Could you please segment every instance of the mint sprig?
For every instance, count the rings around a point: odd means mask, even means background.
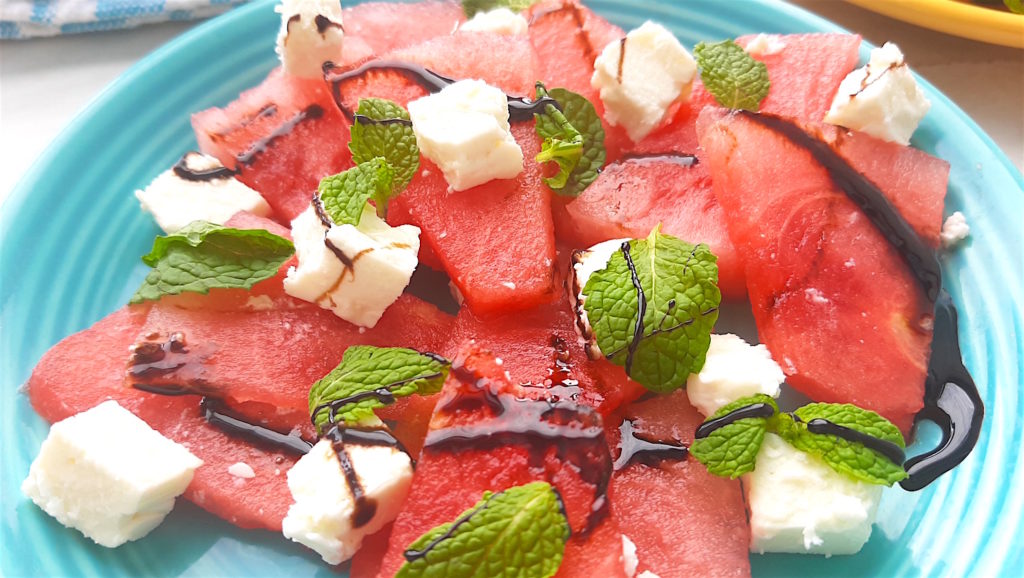
[[[689,450],[692,455],[707,467],[709,472],[718,476],[734,479],[743,474],[754,470],[756,458],[769,427],[769,419],[762,417],[747,417],[736,421],[713,431],[705,438],[696,439]],[[776,414],[779,408],[771,397],[763,394],[759,394],[735,401],[719,409],[706,421],[711,421],[725,416],[734,411],[750,405],[762,403],[770,405]]]
[[[173,234],[157,237],[149,254],[142,257],[142,261],[152,269],[129,302],[136,303],[185,292],[208,293],[211,288],[251,288],[254,284],[274,276],[282,265],[295,251],[291,241],[261,229],[235,229],[203,221],[195,221]]]
[[[704,86],[714,97],[719,104],[729,109],[757,111],[761,102],[768,94],[770,86],[767,68],[763,63],[755,59],[733,40],[727,40],[715,43],[702,42],[696,45],[694,54]]]
[[[392,195],[392,185],[394,172],[384,157],[375,157],[338,174],[325,177],[319,182],[318,195],[324,210],[333,222],[338,225],[347,224],[358,226],[366,203],[372,199],[375,203],[378,215],[385,216],[387,203]]]
[[[724,477],[734,478],[755,469],[756,457],[766,433],[777,434],[795,448],[819,458],[833,470],[858,481],[889,486],[908,476],[901,464],[862,443],[826,433],[816,433],[809,430],[810,424],[817,419],[870,436],[899,448],[905,448],[905,442],[898,428],[877,413],[849,404],[810,403],[791,413],[780,413],[776,404],[769,396],[760,394],[735,401],[717,411],[703,423],[707,424],[752,404],[768,403],[774,410],[770,417],[744,418],[714,430],[706,437],[695,440],[689,452],[708,468],[710,473]]]
[[[570,533],[560,496],[549,483],[533,482],[497,493],[486,492],[478,503],[458,516],[454,521],[437,526],[413,542],[405,552],[406,561],[396,574],[396,578],[486,578],[498,576],[505,578],[549,578],[559,570]]]
[[[556,162],[560,170],[555,176],[544,179],[546,184],[559,195],[576,197],[598,177],[606,159],[606,152],[604,144],[605,134],[601,121],[592,103],[581,95],[563,88],[555,88],[548,91],[543,84],[538,82],[536,86],[536,95],[538,99],[548,96],[557,101],[562,110],[550,105],[546,106],[544,114],[535,114],[537,134],[543,139],[541,151],[535,159],[539,162]]]
[[[348,425],[356,425],[375,418],[374,411],[397,398],[415,394],[428,395],[439,392],[450,370],[450,362],[438,356],[404,348],[384,348],[369,346],[352,346],[347,349],[340,364],[325,376],[312,385],[309,395],[309,408],[314,425],[322,433],[331,421],[342,421]]]
[[[349,146],[354,162],[358,164],[381,157],[390,165],[393,171],[392,189],[391,196],[395,196],[405,189],[414,176],[419,167],[420,155],[408,111],[397,103],[385,99],[369,98],[360,99],[351,130],[351,139]]]
[[[507,8],[514,12],[520,12],[528,8],[540,0],[462,0],[462,7],[467,18],[471,18],[478,12],[484,12],[499,8]]]
[[[684,386],[688,376],[703,367],[712,329],[718,317],[721,294],[717,285],[718,277],[717,259],[706,244],[692,245],[672,236],[661,234],[658,226],[645,239],[629,241],[610,258],[606,268],[591,275],[583,288],[585,310],[594,332],[597,345],[608,359],[624,368],[630,377],[656,393],[669,392]]]

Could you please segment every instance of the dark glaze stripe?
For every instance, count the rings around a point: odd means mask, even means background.
[[[628,347],[624,368],[627,375],[630,375],[634,357],[636,352],[644,337],[644,319],[646,314],[647,304],[646,295],[639,279],[637,271],[630,252],[630,246],[629,241],[624,241],[620,248],[630,272],[632,283],[636,292],[638,312],[631,341]],[[609,354],[609,358],[615,354]]]
[[[376,513],[378,507],[375,500],[365,495],[365,491],[352,463],[347,447],[351,445],[369,447],[377,446],[398,448],[404,451],[397,439],[384,429],[375,429],[365,430],[336,427],[329,431],[324,438],[331,441],[340,466],[352,496],[355,508],[352,513],[351,521],[353,528],[359,528],[370,522]]]
[[[768,404],[764,403],[758,403],[745,406],[732,411],[718,418],[706,421],[697,428],[695,435],[695,439],[703,439],[708,437],[715,431],[732,424],[742,419],[751,418],[768,418],[775,414],[775,408]]]
[[[321,14],[319,14],[313,19],[318,32],[322,37],[329,28],[337,28],[344,32],[344,28],[342,24],[336,22]]]
[[[688,455],[688,447],[680,442],[671,443],[647,440],[637,435],[632,421],[624,420],[619,428],[621,439],[619,444],[620,454],[612,466],[615,471],[621,470],[635,461],[653,467],[665,460],[685,460]]]
[[[627,37],[623,36],[620,40],[620,53],[618,61],[617,70],[617,83],[621,85],[623,80],[623,71],[624,61],[626,53],[627,41]]]
[[[896,444],[856,430],[832,422],[823,418],[817,418],[809,421],[806,425],[809,432],[814,434],[835,436],[850,442],[858,443],[881,454],[894,463],[902,465],[905,459],[905,454],[902,448]]]
[[[489,498],[461,516],[442,534],[438,536],[426,544],[423,548],[418,550],[410,548],[404,551],[403,555],[407,562],[411,563],[423,558],[441,543],[450,538],[457,532],[459,528],[470,521],[475,515],[488,508],[490,502],[499,494],[492,494]]]
[[[375,119],[361,114],[354,114],[353,117],[354,122],[361,125],[401,125],[411,127],[412,125],[412,121],[408,119],[400,118]]]
[[[393,404],[396,400],[393,391],[415,381],[435,379],[442,377],[442,373],[436,372],[428,374],[416,376],[393,382],[373,390],[358,392],[349,396],[318,405],[312,410],[311,419],[315,427],[317,417],[321,411],[328,410],[328,419],[331,424],[335,423],[338,411],[347,405],[357,403],[369,399],[374,399],[385,405]]]
[[[217,180],[223,180],[231,178],[236,174],[234,170],[221,166],[215,167],[210,169],[198,170],[191,168],[188,163],[188,159],[197,153],[190,152],[185,154],[172,168],[175,175],[184,180],[194,182],[205,182]]]
[[[200,402],[200,410],[208,423],[229,434],[249,439],[255,442],[272,446],[299,455],[305,455],[314,445],[297,434],[283,434],[265,427],[251,423],[225,412],[218,401],[208,397],[203,397]]]
[[[835,183],[865,214],[893,247],[900,253],[927,296],[934,304],[934,324],[932,346],[925,386],[924,408],[915,416],[915,423],[924,420],[932,421],[943,430],[943,440],[935,449],[910,459],[903,465],[910,476],[899,483],[905,490],[914,491],[921,489],[963,461],[970,453],[978,440],[984,415],[984,407],[977,387],[963,363],[958,339],[957,313],[949,295],[941,286],[941,271],[937,255],[917,234],[877,187],[852,167],[826,143],[810,135],[794,124],[773,116],[741,112],[745,117],[784,136],[796,145],[805,149],[826,169]]]
[[[323,108],[317,104],[313,104],[300,111],[290,119],[263,138],[256,141],[243,153],[236,156],[236,159],[240,165],[248,165],[253,163],[258,155],[265,151],[272,145],[275,140],[292,132],[296,126],[305,121],[321,118],[325,112]]]
[[[396,72],[412,80],[430,93],[435,93],[455,82],[455,80],[413,63],[393,60],[373,60],[351,70],[340,72],[333,72],[337,67],[331,62],[324,62],[324,78],[331,86],[334,100],[339,109],[348,118],[354,120],[355,114],[345,106],[342,100],[341,84],[346,81],[363,76],[372,71],[387,71]],[[507,96],[510,122],[533,120],[533,115],[543,112],[547,104],[561,110],[561,106],[552,98],[544,97],[535,101],[522,97]]]

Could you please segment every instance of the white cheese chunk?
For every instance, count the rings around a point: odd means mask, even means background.
[[[623,562],[623,569],[627,577],[631,578],[635,576],[639,564],[639,560],[637,556],[637,547],[628,536],[622,534],[622,544],[623,552],[622,556]]]
[[[235,477],[243,479],[251,479],[255,477],[255,472],[251,466],[244,462],[237,462],[227,468],[228,473]]]
[[[64,525],[75,529],[102,546],[113,548],[144,536],[161,523],[173,507],[175,498],[186,490],[195,470],[204,463],[181,445],[166,438],[112,399],[53,425],[29,471],[21,489],[37,505]]]
[[[661,25],[649,21],[630,32],[622,39],[609,43],[595,61],[591,84],[599,93],[606,110],[606,118],[612,125],[622,126],[633,141],[639,141],[662,123],[677,103],[688,100],[697,70],[695,60],[673,35]]]
[[[641,573],[640,573],[637,578],[660,578],[659,575],[658,575],[653,572],[649,571],[645,571]]]
[[[299,265],[289,268],[284,284],[285,291],[294,297],[315,303],[334,312],[337,316],[359,326],[373,328],[386,309],[401,295],[418,263],[420,228],[410,225],[391,227],[377,216],[373,207],[367,203],[358,227],[348,224],[325,227],[311,206],[292,221],[292,233]]]
[[[234,178],[216,158],[195,152],[188,152],[176,167],[162,173],[144,189],[135,192],[143,210],[151,213],[160,227],[167,233],[174,233],[193,221],[203,220],[222,225],[238,211],[247,211],[262,216],[269,216],[271,208],[259,193]]]
[[[949,216],[944,222],[940,234],[940,239],[944,247],[949,248],[955,246],[967,238],[970,232],[970,228],[966,221],[965,217],[961,212],[957,211]]]
[[[754,56],[763,56],[776,54],[782,51],[786,47],[786,43],[781,35],[761,33],[749,40],[744,48],[746,52]]]
[[[742,477],[750,512],[751,552],[812,553],[830,555],[853,554],[859,551],[870,536],[883,486],[859,482],[836,472],[818,458],[794,448],[777,435],[769,433],[765,436],[754,471]]]
[[[282,18],[276,49],[286,73],[295,76],[311,78],[322,78],[322,64],[327,61],[339,62],[342,52],[344,34],[342,9],[339,0],[284,0],[275,8]]]
[[[343,472],[332,442],[326,439],[319,442],[287,472],[288,485],[295,502],[290,508],[282,523],[283,535],[314,550],[329,564],[338,564],[350,558],[360,547],[364,537],[376,532],[397,517],[408,491],[412,478],[412,465],[408,455],[393,447],[348,445],[344,448],[365,497],[377,505],[372,519],[357,528],[352,526],[356,506],[352,490]]]
[[[584,307],[586,297],[583,290],[591,275],[606,268],[612,256],[628,239],[615,239],[599,243],[585,250],[575,251],[572,255],[572,281],[570,285],[570,300],[577,318],[576,329],[587,354],[592,359],[598,359],[602,354],[595,338],[593,330]]]
[[[507,97],[502,91],[479,80],[462,80],[449,85],[437,93],[410,102],[408,108],[418,146],[424,156],[439,166],[452,190],[462,191],[495,179],[508,179],[516,177],[523,169],[523,153],[510,131]]]
[[[882,47],[873,49],[868,64],[849,73],[841,83],[824,121],[833,124],[864,132],[881,139],[907,145],[913,133],[930,108],[930,104],[904,60],[904,56],[894,43],[885,43]]]
[[[785,380],[784,373],[764,345],[750,345],[738,336],[730,334],[712,334],[704,366],[699,373],[691,374],[687,380],[686,389],[690,402],[705,416],[711,415],[720,408],[738,399],[761,393],[774,397],[779,396],[781,383]]]
[[[505,35],[519,35],[526,34],[529,24],[525,18],[507,8],[497,8],[492,10],[478,12],[469,20],[459,26],[459,31],[476,32],[486,32]]]

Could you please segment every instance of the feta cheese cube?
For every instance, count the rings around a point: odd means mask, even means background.
[[[744,48],[746,52],[754,56],[763,56],[776,54],[782,51],[786,47],[786,43],[781,35],[761,33],[749,40]]]
[[[944,222],[940,233],[940,237],[943,247],[948,248],[955,246],[967,238],[970,232],[970,228],[966,221],[965,217],[961,212],[956,211],[947,218]]]
[[[288,485],[295,502],[290,508],[282,523],[283,535],[316,551],[328,564],[338,564],[350,558],[360,547],[364,537],[376,532],[397,517],[411,484],[413,471],[409,456],[396,448],[380,446],[345,445],[344,449],[352,465],[364,496],[376,504],[376,510],[369,522],[354,528],[353,519],[356,507],[352,489],[342,469],[332,441],[325,439],[320,441],[287,472]]]
[[[170,440],[151,428],[140,419],[112,399],[53,425],[20,489],[37,505],[64,525],[75,529],[102,546],[113,548],[146,535],[159,524],[173,507],[175,498],[186,490],[196,468],[204,463],[183,446]]]
[[[706,417],[722,407],[738,399],[761,393],[774,397],[779,396],[781,383],[785,380],[784,373],[764,345],[752,346],[738,336],[730,334],[712,334],[710,346],[706,356],[705,364],[699,373],[691,374],[687,380],[686,389],[690,402]]]
[[[299,265],[289,268],[284,284],[285,291],[294,297],[315,303],[334,312],[339,317],[362,327],[374,327],[387,308],[401,295],[418,263],[420,228],[410,225],[391,227],[377,216],[373,207],[367,204],[362,214],[358,227],[348,224],[325,227],[311,206],[292,221],[292,233]]]
[[[631,578],[635,576],[639,563],[636,546],[629,537],[624,534],[622,536],[622,546],[623,552],[622,556],[623,562],[623,569],[627,577]]]
[[[269,216],[271,208],[259,193],[237,180],[216,158],[195,152],[189,152],[172,168],[162,173],[144,189],[135,192],[143,210],[151,213],[161,228],[167,233],[174,233],[195,220],[203,220],[222,225],[238,211],[247,211],[262,216]]]
[[[595,61],[591,84],[599,93],[606,110],[606,119],[613,125],[623,127],[634,142],[641,140],[664,121],[677,103],[688,100],[697,69],[695,60],[673,35],[661,25],[649,21],[631,31],[622,39],[609,43]]]
[[[812,553],[830,555],[853,554],[859,551],[870,536],[883,486],[856,481],[833,470],[818,458],[794,448],[777,435],[769,433],[765,436],[754,471],[741,476],[750,512],[751,552]]]
[[[586,250],[576,251],[572,254],[570,297],[577,320],[575,327],[588,357],[595,360],[603,356],[596,342],[593,330],[584,307],[586,297],[583,290],[591,275],[606,268],[613,254],[621,248],[622,244],[630,239],[615,239],[599,243]]]
[[[462,191],[495,179],[508,179],[516,177],[523,169],[523,153],[510,131],[507,97],[502,91],[479,80],[462,80],[449,85],[437,93],[410,102],[408,108],[418,146],[424,156],[439,166],[452,190]]]
[[[930,108],[930,103],[916,82],[897,45],[886,42],[882,47],[873,49],[868,64],[849,73],[841,83],[825,118],[825,122],[864,132],[881,139],[907,145],[913,133]]]
[[[282,22],[278,36],[276,49],[286,73],[295,76],[322,79],[322,64],[327,61],[340,61],[344,39],[343,16],[340,0],[283,0],[275,9],[282,15]]]
[[[469,20],[459,26],[459,31],[474,32],[486,32],[505,35],[521,35],[527,33],[528,23],[524,17],[506,8],[497,8],[492,10],[478,12]]]

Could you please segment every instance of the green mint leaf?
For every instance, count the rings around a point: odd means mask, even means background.
[[[570,533],[568,522],[562,508],[561,498],[549,483],[534,482],[495,494],[485,492],[481,501],[458,516],[455,520],[432,529],[412,543],[406,551],[406,556],[413,556],[415,560],[404,563],[395,578],[548,578],[558,571]]]
[[[276,275],[280,267],[294,252],[293,242],[261,229],[234,229],[203,221],[195,221],[173,234],[157,237],[149,254],[142,257],[143,262],[152,268],[143,283],[131,299],[132,303],[158,299],[162,296],[191,292],[206,294],[212,288],[250,288],[256,283]]]
[[[1003,0],[1005,6],[1012,12],[1018,14],[1024,14],[1024,1],[1020,0]]]
[[[718,103],[726,108],[747,110],[756,112],[761,102],[769,93],[770,83],[766,66],[748,54],[742,47],[732,40],[724,41],[710,44],[702,42],[695,47],[694,53],[704,86],[715,98]]]
[[[558,102],[562,111],[553,106],[546,106],[544,114],[535,114],[537,134],[543,139],[542,149],[535,159],[539,162],[556,161],[560,171],[554,177],[546,178],[545,183],[559,195],[576,197],[598,177],[606,159],[606,152],[604,144],[605,134],[601,121],[593,105],[584,96],[562,88],[546,89],[543,84],[537,83],[537,99],[549,96]]]
[[[514,12],[520,12],[528,8],[539,0],[462,0],[462,7],[467,18],[471,18],[478,12],[484,12],[499,8],[507,8]]]
[[[683,387],[689,374],[698,372],[703,366],[710,341],[710,333],[717,319],[721,295],[717,285],[718,273],[716,258],[706,244],[692,245],[672,236],[660,234],[658,226],[646,239],[628,241],[628,249],[615,251],[605,269],[591,274],[584,287],[584,308],[594,331],[597,345],[610,361],[625,368],[629,376],[652,391],[663,393]]]
[[[388,200],[392,194],[393,170],[383,157],[375,157],[341,173],[323,178],[318,186],[318,195],[325,211],[332,221],[337,225],[348,224],[358,226],[366,203],[371,199],[375,202],[379,216],[385,213]]]
[[[351,130],[351,139],[349,146],[353,160],[357,164],[373,160],[378,157],[384,158],[393,170],[392,197],[404,190],[414,176],[419,167],[420,155],[408,111],[397,103],[384,99],[371,98],[360,99]],[[383,216],[387,203],[378,204],[378,213]]]
[[[395,398],[416,394],[427,395],[439,392],[450,370],[450,362],[433,354],[426,354],[407,348],[382,348],[370,346],[352,346],[347,349],[340,364],[332,371],[312,385],[309,396],[309,409],[315,425],[319,431],[324,432],[332,419],[344,421],[348,425],[356,425],[375,418],[374,410],[384,406]]]
[[[750,417],[740,419],[713,431],[707,437],[695,440],[690,448],[689,453],[706,466],[709,472],[715,475],[734,479],[743,474],[754,470],[757,456],[766,433],[769,429],[772,418]],[[771,397],[763,394],[759,394],[732,402],[716,411],[705,423],[722,417],[736,410],[749,405],[761,403],[770,404],[778,414],[778,407]]]
[[[856,441],[850,441],[833,435],[814,433],[808,430],[807,423],[814,419],[825,419],[833,423],[895,444],[901,448],[906,445],[897,427],[876,413],[850,404],[835,404],[813,403],[797,409],[794,413],[796,420],[784,414],[779,416],[776,432],[797,449],[819,457],[832,469],[859,481],[890,486],[908,476],[901,464],[895,463],[884,455]]]

